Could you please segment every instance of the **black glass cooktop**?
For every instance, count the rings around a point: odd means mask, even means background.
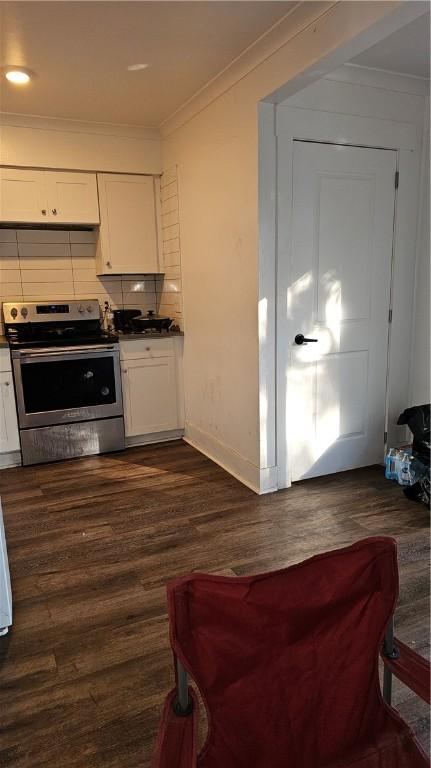
[[[62,346],[94,345],[118,342],[118,338],[116,334],[104,331],[98,323],[82,321],[76,324],[64,323],[29,323],[13,326],[6,326],[5,330],[10,346],[14,348],[29,347]]]

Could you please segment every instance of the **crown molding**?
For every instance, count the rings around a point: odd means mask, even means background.
[[[160,125],[161,136],[165,138],[182,126],[252,72],[273,57],[277,57],[280,71],[286,70],[285,84],[274,85],[275,89],[272,93],[262,93],[258,100],[278,103],[315,80],[324,77],[354,57],[411,21],[427,12],[427,3],[394,0],[353,2],[316,2],[309,0],[298,4],[265,34]],[[320,32],[320,46],[312,45],[315,32]],[[299,67],[297,73],[289,75],[292,71],[292,56]],[[307,58],[305,52],[309,50],[309,63],[300,71]],[[313,50],[316,57],[313,63]]]
[[[332,8],[338,4],[335,0],[327,2],[308,0],[305,2],[299,2],[278,22],[252,44],[211,80],[180,107],[160,124],[159,128],[163,137],[170,134],[218,98],[295,37],[303,31],[306,27],[315,22]]]

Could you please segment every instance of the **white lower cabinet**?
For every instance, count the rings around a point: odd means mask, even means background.
[[[12,372],[10,369],[10,357],[8,349],[1,349],[0,362],[0,455],[3,453],[9,453],[20,450],[19,434]]]
[[[121,348],[122,360],[121,365],[126,439],[178,430],[183,427],[180,358],[175,344],[167,339],[146,342],[144,347],[140,341],[126,342],[127,349]]]

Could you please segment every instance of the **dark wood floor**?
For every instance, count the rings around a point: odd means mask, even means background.
[[[428,510],[405,499],[400,489],[384,480],[380,467],[295,484],[292,489],[260,498],[186,444],[172,444],[33,468],[8,469],[0,472],[0,493],[3,503],[14,595],[14,629],[0,641],[0,766],[10,768],[148,768],[162,700],[172,681],[165,599],[165,583],[173,577],[193,569],[240,575],[285,566],[315,553],[340,546],[372,534],[391,534],[399,541],[401,592],[397,618],[398,634],[423,653],[428,653]],[[424,743],[428,732],[427,709],[403,688],[396,688],[396,704]]]

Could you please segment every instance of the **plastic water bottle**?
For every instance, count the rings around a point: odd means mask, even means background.
[[[400,469],[398,477],[398,482],[400,485],[407,486],[412,484],[414,480],[411,463],[412,463],[412,458],[408,452],[403,452],[400,461]]]
[[[402,465],[403,459],[404,451],[400,449],[395,449],[394,473],[394,478],[398,483],[401,476]]]
[[[395,468],[396,458],[396,450],[392,448],[387,451],[385,459],[385,477],[390,480],[397,479]]]

